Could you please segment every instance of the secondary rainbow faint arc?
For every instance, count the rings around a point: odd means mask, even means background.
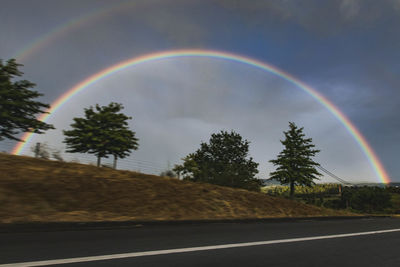
[[[68,32],[78,28],[90,22],[94,22],[114,13],[125,9],[131,7],[138,5],[134,2],[123,2],[93,10],[86,14],[76,17],[61,24],[44,34],[35,39],[29,43],[21,49],[16,52],[13,57],[14,58],[21,62],[25,61],[25,60],[36,52],[42,49],[54,41],[58,38],[63,36],[67,34]]]
[[[106,68],[100,71],[80,82],[70,89],[51,104],[51,108],[48,110],[49,114],[43,114],[37,119],[45,121],[65,103],[71,98],[81,91],[93,84],[119,71],[142,63],[170,58],[187,57],[206,57],[223,59],[247,64],[277,75],[297,86],[306,92],[328,109],[345,127],[359,145],[371,164],[376,174],[383,183],[389,183],[390,180],[385,169],[373,150],[364,137],[348,118],[330,101],[319,92],[302,82],[288,73],[283,71],[272,65],[244,56],[221,51],[207,50],[172,50],[147,54],[122,61],[116,64]],[[19,155],[32,137],[33,133],[25,133],[22,138],[26,143],[21,142],[16,145],[11,153]]]

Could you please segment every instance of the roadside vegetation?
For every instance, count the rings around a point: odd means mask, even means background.
[[[85,153],[94,154],[97,158],[97,166],[101,166],[101,158],[106,158],[110,155],[114,156],[113,168],[116,169],[118,158],[124,158],[130,155],[131,150],[138,150],[138,140],[135,136],[135,132],[129,129],[127,120],[133,119],[120,112],[124,105],[113,102],[106,106],[102,106],[98,105],[84,109],[85,118],[73,118],[73,123],[69,126],[73,129],[63,131],[65,138],[64,143],[67,143],[67,152],[74,153]]]
[[[0,154],[0,222],[5,223],[38,221],[42,222],[59,221],[95,221],[154,220],[199,220],[289,217],[328,216],[344,216],[353,214],[347,211],[339,211],[302,203],[284,198],[270,196],[263,193],[203,183],[198,183],[170,178],[125,171],[114,170],[109,168],[100,168],[95,166],[4,154]]]
[[[233,131],[230,132],[222,131],[220,133],[212,134],[208,144],[204,142],[200,144],[200,148],[195,152],[190,154],[183,159],[184,163],[181,165],[176,165],[174,171],[185,180],[207,183],[230,187],[247,189],[253,191],[260,191],[261,181],[254,176],[258,173],[258,163],[254,162],[252,158],[248,157],[250,141],[244,140],[241,135]]]
[[[393,187],[355,186],[343,186],[339,184],[318,184],[312,187],[302,186],[295,186],[296,194],[294,199],[303,203],[310,204],[322,207],[341,210],[345,209],[353,212],[373,214],[393,214],[400,213],[400,189]],[[267,186],[262,188],[262,192],[272,196],[288,198],[290,190],[288,186],[278,186]]]

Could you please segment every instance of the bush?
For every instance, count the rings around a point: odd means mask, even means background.
[[[160,173],[160,176],[174,178],[176,178],[176,174],[171,170],[166,170],[168,171],[164,171]]]
[[[381,212],[389,211],[390,208],[393,208],[392,199],[392,194],[400,192],[399,188],[361,187],[344,187],[341,196],[339,196],[339,186],[336,184],[321,184],[311,187],[307,187],[297,186],[295,192],[297,191],[296,198],[304,203],[321,206],[328,208],[339,209],[343,209],[350,208],[356,211],[368,213]],[[288,195],[289,188],[286,186],[266,186],[262,191],[267,194],[274,196],[280,196],[284,197]],[[400,196],[398,201],[400,204]]]
[[[325,208],[336,209],[340,209],[345,208],[345,204],[344,206],[341,200],[342,199],[331,199],[329,200],[324,201],[323,205]]]
[[[371,213],[374,212],[381,212],[388,208],[392,207],[391,201],[391,197],[390,193],[383,188],[375,187],[360,187],[358,188],[345,188],[342,195],[342,206],[347,206],[353,209],[358,211]]]

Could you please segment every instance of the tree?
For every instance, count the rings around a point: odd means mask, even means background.
[[[52,155],[53,158],[58,161],[63,162],[64,160],[61,153],[61,150],[56,149],[54,150],[53,150],[51,155]]]
[[[85,118],[74,118],[74,123],[71,124],[72,130],[64,130],[63,132],[66,137],[64,141],[67,145],[67,152],[76,153],[88,153],[97,155],[97,166],[100,166],[101,158],[106,157],[109,155],[114,155],[114,162],[113,167],[116,168],[117,158],[123,158],[129,155],[132,149],[134,150],[138,149],[138,140],[135,136],[135,133],[129,129],[127,120],[133,119],[120,112],[123,108],[122,104],[115,103],[111,103],[107,106],[102,106],[96,105],[95,108],[91,107],[84,109],[85,114]]]
[[[51,129],[55,128],[51,125],[36,119],[37,115],[45,112],[50,106],[46,104],[33,100],[43,95],[30,89],[36,86],[35,84],[26,80],[13,81],[16,77],[20,77],[23,73],[18,70],[18,68],[21,64],[16,63],[15,59],[10,59],[4,65],[2,60],[0,60],[0,141],[6,138],[18,141],[23,141],[15,136],[23,132],[31,132],[41,134],[45,131]]]
[[[33,152],[35,157],[38,158],[45,159],[49,160],[51,157],[58,161],[64,161],[61,154],[61,150],[56,149],[52,149],[47,143],[48,142],[42,143],[38,142],[33,146],[31,147],[31,151]]]
[[[49,147],[47,143],[39,143],[39,142],[35,144],[37,145],[31,147],[31,151],[34,152],[35,158],[48,159],[50,159],[50,154],[49,149],[50,151]]]
[[[305,138],[303,131],[304,128],[298,128],[295,123],[289,122],[289,131],[284,132],[285,140],[281,141],[285,148],[281,151],[275,160],[269,160],[273,165],[277,167],[276,171],[270,173],[270,180],[276,180],[283,184],[289,184],[290,188],[290,197],[294,196],[295,185],[300,185],[311,186],[315,184],[314,180],[318,178],[321,174],[316,170],[315,166],[319,166],[319,164],[313,161],[312,157],[321,150],[312,149],[316,146],[312,142],[312,138]]]
[[[229,133],[225,131],[221,131],[220,133],[212,134],[209,143],[201,143],[200,148],[195,153],[191,153],[183,159],[183,164],[175,166],[174,170],[179,176],[183,174],[183,179],[199,182],[203,182],[226,186],[258,191],[262,182],[254,177],[258,172],[257,168],[259,164],[254,162],[252,158],[247,159],[249,147],[249,141],[243,140],[241,136],[233,131]]]

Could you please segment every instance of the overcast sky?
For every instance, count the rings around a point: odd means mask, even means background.
[[[87,77],[120,61],[152,52],[192,48],[224,51],[250,57],[279,67],[311,86],[331,100],[354,124],[366,138],[382,162],[393,181],[400,181],[398,158],[400,121],[398,117],[400,98],[400,1],[396,0],[311,0],[307,1],[215,0],[167,0],[105,1],[2,0],[0,12],[0,59],[16,58],[23,65],[24,78],[37,84],[36,90],[44,94],[42,101],[51,103],[70,88]],[[52,147],[64,149],[62,131],[69,128],[72,118],[83,114],[83,108],[99,103],[105,105],[112,101],[122,103],[126,114],[132,116],[131,126],[140,140],[140,150],[133,152],[131,159],[153,164],[159,170],[180,162],[181,158],[197,149],[201,141],[208,141],[210,134],[222,130],[234,130],[250,141],[250,154],[260,165],[259,177],[266,178],[273,167],[267,161],[273,159],[282,148],[279,141],[288,127],[288,120],[305,127],[305,133],[321,151],[316,158],[324,167],[344,179],[351,181],[379,181],[361,148],[338,120],[323,106],[303,91],[279,77],[248,65],[214,58],[192,58],[165,59],[146,63],[123,70],[89,87],[77,95],[51,116],[49,121],[58,129],[34,138],[26,147],[24,154],[31,154],[29,147],[36,142],[46,142]],[[0,150],[10,151],[15,143],[3,140],[0,144]],[[321,181],[333,181],[324,177]]]

